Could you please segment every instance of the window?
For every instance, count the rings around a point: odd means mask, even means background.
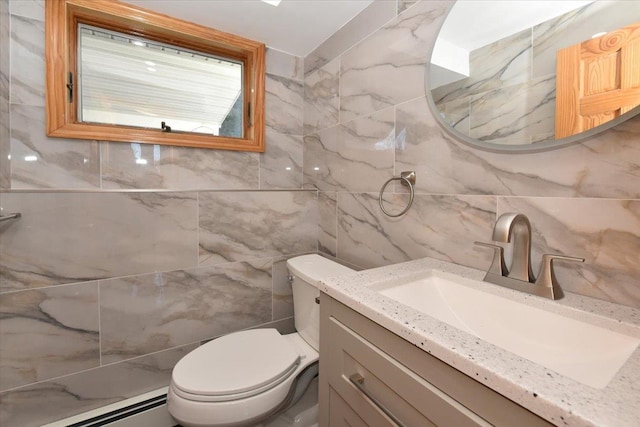
[[[264,151],[264,44],[151,12],[111,0],[48,0],[46,4],[47,108],[47,135],[55,137],[162,144],[249,151]]]

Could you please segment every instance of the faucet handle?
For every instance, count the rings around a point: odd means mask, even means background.
[[[584,262],[585,258],[574,257],[555,254],[543,254],[542,260],[538,276],[535,284],[551,289],[551,295],[552,299],[558,299],[563,297],[563,293],[557,281],[553,267],[553,261],[558,260],[578,262]]]
[[[494,249],[494,254],[492,262],[486,274],[494,274],[500,276],[508,276],[508,270],[505,264],[504,257],[504,248],[501,246],[493,244],[483,242],[475,241],[474,244],[481,246],[490,248]]]

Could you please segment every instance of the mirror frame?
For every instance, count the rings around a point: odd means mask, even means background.
[[[45,12],[46,60],[46,133],[51,137],[106,141],[130,142],[242,151],[265,152],[264,126],[265,70],[265,44],[174,18],[113,0],[47,0]],[[72,97],[68,96],[67,86],[69,73],[77,74],[77,26],[79,22],[86,23],[136,36],[229,58],[243,62],[245,67],[244,78],[243,138],[238,138],[183,132],[165,132],[160,127],[153,129],[116,125],[83,123],[77,120],[78,90],[72,90]]]
[[[534,153],[554,150],[578,143],[590,137],[597,135],[604,131],[612,128],[640,114],[640,106],[636,107],[630,111],[620,116],[601,125],[581,133],[557,140],[543,142],[523,145],[508,145],[491,143],[475,139],[468,136],[451,127],[449,124],[444,121],[439,110],[434,102],[429,83],[431,63],[434,48],[441,30],[449,14],[457,1],[452,1],[448,8],[428,49],[427,54],[427,61],[425,69],[425,94],[429,107],[437,122],[446,132],[450,136],[456,140],[472,147],[491,152],[505,154],[521,154]]]

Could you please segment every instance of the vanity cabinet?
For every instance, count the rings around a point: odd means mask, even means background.
[[[454,426],[458,427],[475,426],[552,426],[548,422],[522,407],[406,341],[323,293],[320,304],[321,321],[320,332],[320,402],[319,427],[352,426]]]

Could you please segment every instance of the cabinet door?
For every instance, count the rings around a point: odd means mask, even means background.
[[[330,404],[331,410],[329,416],[329,427],[368,427],[367,425],[345,401],[332,389],[330,391]]]
[[[329,371],[329,383],[362,418],[368,425],[375,426],[389,425],[424,426],[488,427],[490,424],[389,356],[334,318],[330,318],[329,334],[332,338],[329,364],[334,368]]]
[[[358,385],[350,380],[362,377],[366,393],[407,426],[484,426],[491,425],[507,427],[552,427],[547,421],[435,357],[420,349],[323,293],[321,299],[319,406],[319,425],[323,427],[329,425],[330,403],[330,389],[337,393],[356,414],[368,425],[375,427],[395,425],[393,421],[366,395],[361,392]]]

